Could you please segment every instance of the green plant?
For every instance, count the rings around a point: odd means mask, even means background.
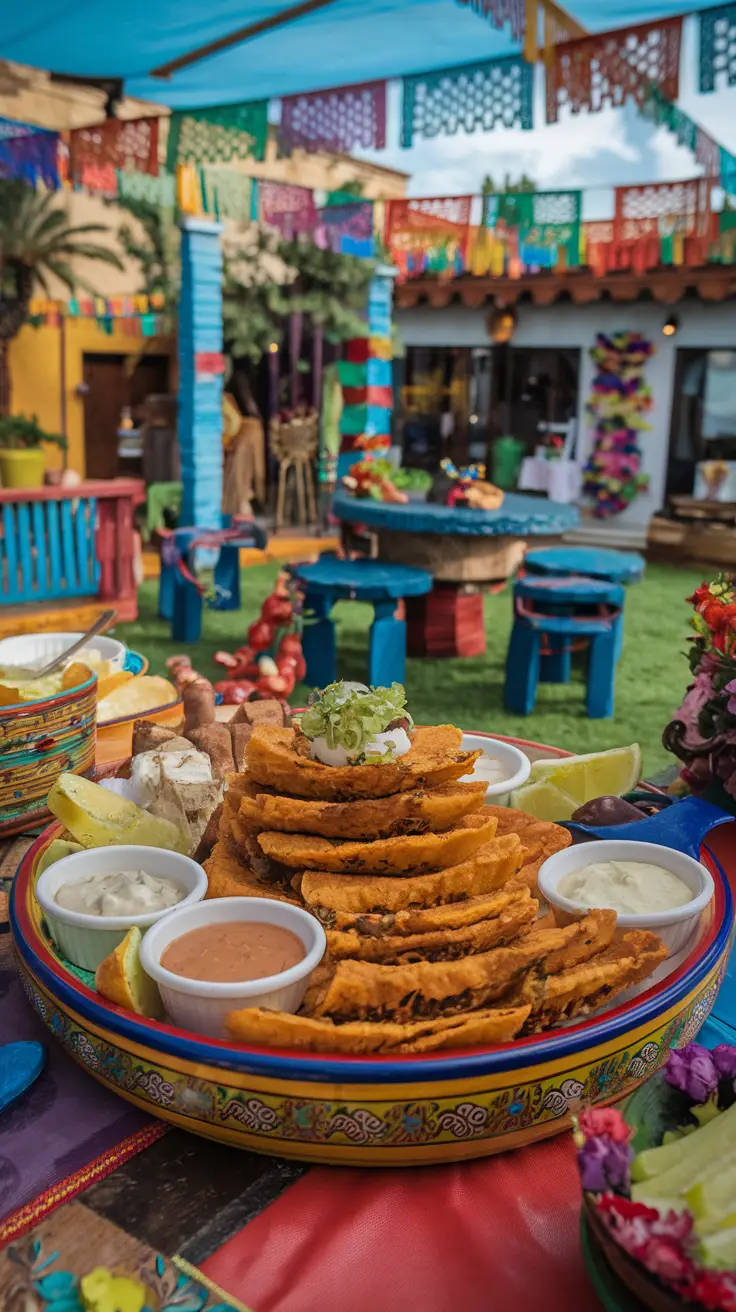
[[[70,225],[65,210],[56,204],[54,193],[40,193],[20,180],[0,180],[0,414],[7,415],[10,409],[11,381],[9,366],[9,343],[18,334],[28,315],[29,302],[37,284],[47,296],[51,295],[51,276],[56,279],[72,292],[78,287],[94,292],[86,281],[74,272],[71,261],[79,257],[106,263],[122,269],[121,259],[111,249],[88,239],[91,234],[105,233],[109,230],[102,224]]]
[[[167,305],[175,304],[179,293],[181,272],[180,259],[180,231],[173,221],[171,212],[160,208],[149,201],[124,197],[120,197],[110,203],[125,211],[138,224],[138,230],[126,221],[118,228],[118,239],[125,256],[139,265],[142,278],[141,292],[146,294],[163,293]]]
[[[49,433],[41,428],[35,415],[30,420],[24,415],[2,415],[0,419],[0,449],[11,450],[39,450],[43,444],[54,444],[64,451],[67,447],[66,439],[62,434]]]

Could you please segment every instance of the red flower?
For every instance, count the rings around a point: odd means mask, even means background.
[[[625,1121],[620,1111],[614,1108],[606,1109],[588,1109],[582,1112],[578,1119],[581,1130],[587,1138],[599,1135],[606,1135],[616,1142],[628,1143],[632,1135],[632,1131]]]
[[[736,1312],[736,1286],[731,1276],[710,1271],[701,1270],[695,1273],[683,1292],[688,1299],[699,1303],[713,1312]]]

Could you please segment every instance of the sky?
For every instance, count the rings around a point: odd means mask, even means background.
[[[407,193],[412,197],[478,194],[486,173],[499,185],[507,172],[513,181],[525,171],[542,189],[584,188],[583,217],[589,219],[613,217],[612,186],[659,181],[680,181],[702,173],[689,150],[680,146],[665,128],[654,128],[630,102],[624,108],[562,116],[558,124],[544,124],[543,72],[536,68],[534,123],[541,125],[530,131],[499,129],[421,141],[408,151],[396,146],[377,152],[355,152],[378,163],[412,174]],[[678,105],[723,145],[736,154],[736,87],[720,89],[704,96],[697,91],[697,35],[693,18],[685,22]],[[392,83],[389,89],[388,141],[396,142],[399,136],[400,86]]]

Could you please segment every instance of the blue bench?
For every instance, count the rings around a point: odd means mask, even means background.
[[[524,563],[525,570],[533,574],[566,576],[576,575],[624,584],[638,581],[642,578],[646,562],[639,554],[601,548],[560,546],[533,550],[527,553]]]
[[[406,621],[396,616],[397,604],[406,597],[423,595],[432,590],[432,576],[424,570],[366,559],[344,560],[326,552],[315,563],[292,566],[290,572],[303,590],[305,611],[311,612],[313,618],[305,624],[301,641],[307,668],[305,681],[311,686],[322,687],[336,681],[337,671],[335,627],[330,614],[336,602],[348,599],[373,604],[374,617],[370,632],[368,681],[371,686],[384,686],[405,681],[406,661]]]
[[[198,552],[214,556],[214,598],[211,603],[212,608],[222,610],[239,609],[241,602],[239,553],[242,548],[265,548],[267,535],[258,525],[241,525],[237,534],[228,530],[211,532],[194,528],[177,528],[162,541],[158,612],[160,617],[172,622],[172,639],[177,642],[196,642],[201,635],[202,624],[203,590],[194,576],[194,558]]]
[[[608,718],[613,715],[616,660],[619,648],[624,596],[623,585],[588,578],[538,577],[528,575],[514,584],[514,622],[507,655],[505,689],[506,709],[526,716],[534,709],[539,681],[565,683],[569,682],[572,649],[582,640],[588,651],[586,707],[589,718]]]

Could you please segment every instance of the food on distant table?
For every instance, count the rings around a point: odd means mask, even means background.
[[[48,808],[83,847],[109,846],[119,844],[159,847],[186,853],[190,844],[189,836],[165,819],[152,816],[133,803],[82,777],[63,772],[52,786],[47,799]]]
[[[104,917],[138,916],[167,909],[175,905],[185,896],[185,891],[172,879],[151,874],[141,870],[92,875],[61,885],[55,895],[55,902],[63,908],[83,914]]]
[[[613,749],[609,751],[562,758],[542,759],[532,762],[529,784],[515,792],[512,798],[512,805],[528,811],[542,819],[569,820],[579,806],[605,795],[618,796],[635,790],[641,776],[641,752],[637,743],[626,747]],[[555,815],[555,805],[559,808]]]
[[[417,787],[429,788],[456,781],[470,770],[480,753],[461,751],[462,733],[453,726],[417,727],[413,731],[411,749],[406,755],[388,763],[333,767],[326,766],[299,752],[294,729],[274,729],[256,724],[248,746],[247,757],[248,776],[255,782],[292,795],[335,802],[366,798],[374,799]]]
[[[406,756],[411,747],[410,732],[414,723],[406,710],[406,695],[402,685],[395,683],[389,688],[384,687],[371,689],[361,684],[338,682],[311,696],[308,707],[299,720],[299,732],[307,741],[311,757],[329,767],[381,763]]]
[[[269,978],[290,969],[304,959],[306,952],[301,939],[291,931],[275,924],[251,921],[233,921],[203,925],[187,932],[167,946],[161,957],[161,966],[173,973],[192,980],[234,983]]]
[[[99,994],[117,1005],[140,1015],[156,1019],[162,1016],[163,1010],[157,985],[143,970],[140,959],[141,930],[135,926],[130,928],[121,943],[98,966],[95,975],[95,986]]]
[[[483,808],[486,784],[468,782],[444,785],[430,791],[414,790],[375,800],[368,799],[342,803],[334,803],[276,796],[259,790],[258,785],[251,785],[252,793],[244,796],[240,813],[263,830],[277,829],[284,833],[307,833],[335,839],[375,839],[448,830],[465,816]]]
[[[98,701],[98,721],[101,723],[150,711],[156,708],[173,704],[177,701],[177,691],[169,681],[159,676],[144,675],[129,680]]]
[[[462,826],[439,834],[411,835],[365,842],[354,842],[325,839],[312,835],[297,835],[266,831],[258,835],[259,844],[266,855],[286,866],[302,870],[315,870],[350,873],[403,874],[422,873],[467,860],[477,850],[493,839],[497,826],[496,818],[491,817],[481,826]]]
[[[623,915],[639,915],[667,911],[686,904],[693,899],[693,892],[684,881],[665,868],[648,862],[622,860],[596,861],[569,873],[560,881],[557,887],[560,894],[581,908],[608,907]]]

